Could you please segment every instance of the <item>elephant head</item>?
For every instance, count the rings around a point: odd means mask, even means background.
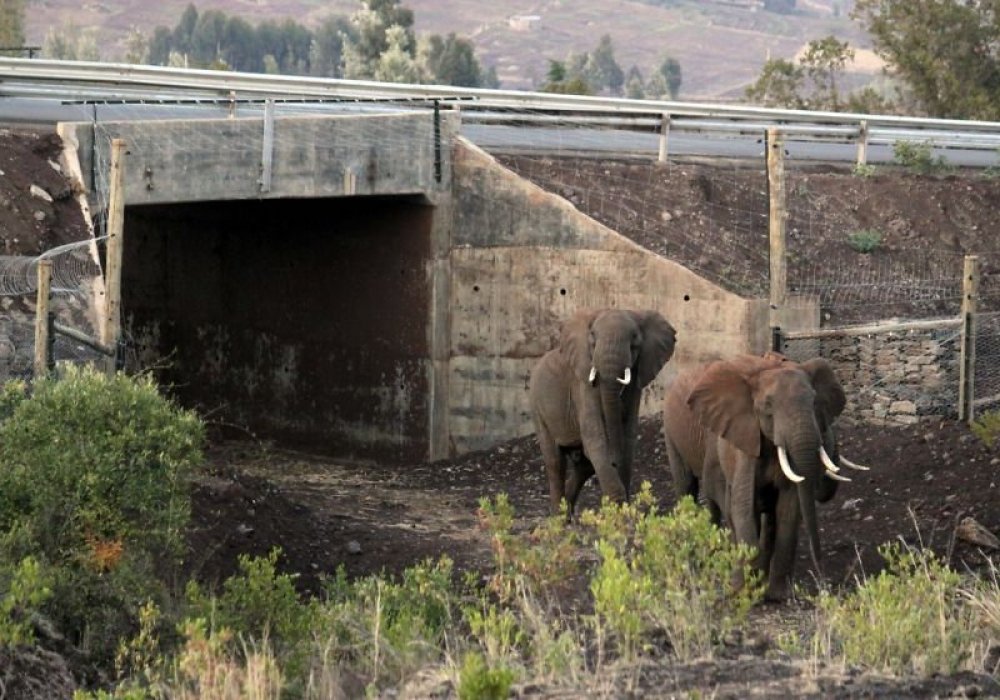
[[[833,420],[843,410],[846,400],[844,392],[828,363],[820,357],[802,364],[789,361],[779,355],[770,354],[764,357],[744,356],[736,359],[716,362],[709,366],[688,397],[688,405],[702,424],[735,447],[752,461],[762,460],[769,464],[774,481],[783,481],[778,487],[795,489],[800,513],[806,527],[814,566],[819,573],[820,542],[815,502],[832,496],[828,482],[840,478],[837,466],[826,467],[824,442]],[[734,503],[730,508],[753,508],[752,503]],[[741,494],[737,498],[755,498],[755,493]],[[780,467],[780,476],[772,464],[776,461]]]
[[[630,436],[626,435],[626,422],[634,429],[641,390],[652,381],[673,353],[676,333],[670,323],[656,311],[639,311],[616,309],[580,312],[563,325],[558,348],[577,383],[600,402],[601,425],[579,425],[584,444],[588,445],[587,432],[592,439],[602,440],[607,447],[611,469],[620,471],[627,497],[630,463]],[[604,489],[608,475],[601,473],[602,466],[594,455],[589,455]]]

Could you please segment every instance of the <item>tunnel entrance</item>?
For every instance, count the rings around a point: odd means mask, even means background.
[[[127,208],[123,277],[123,315],[128,340],[134,345],[129,364],[153,369],[184,405],[196,407],[210,418],[242,426],[288,445],[307,446],[351,461],[418,461],[428,457],[428,340],[430,235],[434,208],[416,196],[291,200],[263,200],[132,206]]]

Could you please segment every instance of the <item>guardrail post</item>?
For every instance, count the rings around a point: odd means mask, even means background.
[[[658,163],[666,163],[668,155],[669,134],[670,128],[671,117],[669,113],[663,113],[661,116],[661,122],[659,140]]]
[[[976,317],[979,286],[979,258],[973,254],[964,257],[961,318],[962,323],[960,359],[959,400],[958,413],[960,419],[970,423],[974,420],[976,335]]]
[[[125,201],[124,186],[124,167],[125,141],[121,139],[113,139],[111,146],[111,168],[107,226],[108,236],[106,254],[106,272],[105,287],[106,291],[104,323],[102,329],[101,343],[108,348],[118,348],[121,332],[121,272],[123,252],[124,208]],[[111,375],[117,370],[116,359],[113,357],[106,360],[105,369]]]
[[[36,379],[41,379],[47,375],[50,365],[50,302],[52,261],[48,259],[38,260],[37,269],[37,284],[35,330],[34,363],[34,375]]]
[[[780,312],[785,303],[787,275],[786,262],[786,222],[787,216],[785,190],[784,145],[780,131],[771,127],[767,132],[767,163],[769,206],[769,274],[770,282],[769,305],[769,324],[771,328],[780,327]]]
[[[859,128],[857,140],[857,165],[865,165],[867,161],[868,131],[868,124],[867,120],[862,120],[859,125]]]

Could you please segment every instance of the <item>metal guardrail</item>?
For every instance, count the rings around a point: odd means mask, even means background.
[[[133,100],[153,103],[181,96],[220,100],[290,98],[325,100],[357,100],[388,99],[447,102],[459,101],[465,122],[581,126],[742,134],[760,133],[771,127],[778,127],[791,138],[834,140],[861,144],[894,142],[898,140],[926,141],[941,147],[992,149],[1000,148],[1000,122],[992,122],[766,108],[705,103],[568,95],[434,85],[406,84],[175,68],[143,65],[8,58],[0,57],[0,96],[27,96],[82,100]]]

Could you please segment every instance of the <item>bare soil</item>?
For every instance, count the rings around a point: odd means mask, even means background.
[[[317,592],[322,578],[342,565],[352,577],[378,572],[395,573],[425,558],[449,555],[460,570],[488,571],[492,559],[486,534],[478,528],[476,513],[479,498],[506,492],[519,515],[520,528],[529,529],[544,517],[547,499],[540,457],[532,436],[512,440],[488,450],[430,464],[347,466],[316,455],[293,451],[219,430],[213,435],[205,468],[194,483],[188,571],[205,582],[219,582],[236,570],[237,557],[282,547],[282,569],[296,573],[303,592]],[[843,454],[873,467],[820,508],[826,579],[837,587],[849,587],[881,566],[876,547],[889,540],[921,541],[942,553],[956,568],[981,572],[998,553],[985,553],[955,536],[957,523],[969,515],[995,534],[1000,531],[1000,453],[977,440],[963,424],[949,419],[926,419],[917,425],[895,428],[843,425]],[[919,679],[883,678],[848,668],[812,668],[789,659],[776,648],[776,633],[803,624],[810,612],[806,600],[758,608],[753,633],[734,640],[713,659],[680,666],[666,653],[655,651],[638,666],[608,679],[602,688],[572,689],[537,686],[519,688],[523,697],[667,697],[697,692],[715,697],[899,697],[1000,696],[1000,686],[982,673]],[[587,202],[601,202],[615,228],[651,249],[722,276],[715,253],[732,249],[740,230],[719,225],[726,200],[719,187],[741,182],[737,172],[690,165],[638,172],[631,163],[597,165],[583,161],[557,172],[550,163],[511,163],[587,210]],[[941,247],[957,252],[986,249],[1000,198],[1000,184],[979,178],[950,177],[927,180],[893,172],[861,180],[830,171],[806,174],[809,203],[826,202],[845,225],[884,225],[892,246],[916,248]],[[28,254],[83,235],[82,222],[61,204],[68,201],[68,184],[49,181],[56,144],[52,136],[0,131],[0,234],[6,254]],[[635,479],[649,481],[663,508],[674,502],[657,419],[642,421]],[[605,194],[591,167],[632,173],[612,182],[663,181],[664,193],[637,197],[622,186]],[[840,265],[856,264],[856,252],[844,247],[841,226],[814,226],[817,246]],[[39,208],[27,187],[37,181],[56,197],[52,209]],[[796,576],[808,586],[812,579],[807,552],[801,551]],[[595,507],[600,496],[595,482],[585,487],[581,507]],[[759,196],[759,181],[734,194],[747,202]],[[747,262],[747,276],[758,275],[756,258]],[[726,264],[743,265],[737,254]],[[444,692],[440,687],[415,696]]]

